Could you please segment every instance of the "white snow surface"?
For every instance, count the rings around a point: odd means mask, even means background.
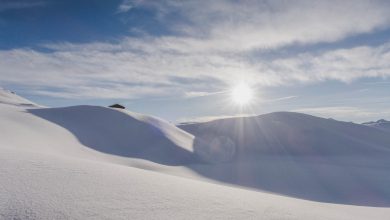
[[[386,159],[386,146],[375,146],[375,151],[381,151],[381,156],[373,154],[366,157],[358,154],[332,155],[298,155],[290,154],[258,155],[257,160],[214,163],[206,163],[196,155],[196,137],[163,120],[127,111],[95,106],[76,106],[64,108],[46,108],[40,107],[8,91],[0,90],[0,219],[221,219],[389,219],[390,211],[388,186],[390,182],[389,170],[390,166]],[[237,181],[249,178],[248,174],[257,180],[248,185],[246,181]],[[333,194],[345,191],[348,199]],[[302,195],[305,187],[314,197]],[[350,186],[356,191],[355,195],[348,194]],[[334,200],[322,201],[327,195]],[[324,175],[316,173],[320,170]]]
[[[14,105],[24,106],[28,106],[32,107],[34,106],[38,106],[38,105],[22,97],[17,95],[13,92],[0,87],[0,103]]]

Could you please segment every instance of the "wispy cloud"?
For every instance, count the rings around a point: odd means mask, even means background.
[[[263,59],[269,50],[277,50],[283,46],[294,44],[302,45],[336,41],[360,33],[366,33],[389,26],[389,1],[290,1],[246,1],[239,3],[231,1],[124,1],[117,10],[127,11],[134,7],[148,7],[154,9],[161,24],[171,28],[176,35],[155,36],[146,34],[141,37],[125,37],[114,43],[103,43],[99,42],[78,44],[62,43],[42,45],[51,52],[43,52],[24,48],[0,51],[0,83],[5,84],[14,84],[33,88],[37,94],[71,98],[108,98],[112,97],[133,98],[149,96],[172,95],[186,97],[201,96],[218,93],[240,80],[249,81],[255,86],[274,86],[298,83],[310,83],[332,79],[347,82],[364,77],[390,77],[390,42],[377,46],[361,46],[317,52],[307,52],[288,56]],[[172,12],[183,18],[178,21],[171,22]],[[265,55],[257,56],[252,53],[259,50],[265,51]],[[191,83],[176,79],[190,79]]]
[[[211,92],[202,92],[192,91],[188,91],[190,92],[185,92],[185,96],[189,98],[199,97],[210,96],[214,95],[227,93],[229,91],[225,91]]]
[[[322,42],[333,42],[355,34],[370,32],[377,29],[389,27],[390,17],[388,12],[390,5],[389,1],[369,1],[365,0],[349,1],[316,1],[302,0],[285,2],[281,0],[269,1],[223,1],[219,0],[213,1],[199,0],[201,1],[146,1],[138,2],[138,6],[153,8],[158,13],[161,24],[165,24],[178,33],[189,38],[183,39],[192,50],[206,51],[210,50],[227,51],[236,51],[273,48],[293,44],[304,44]],[[171,14],[178,15],[183,19],[171,21]]]
[[[264,99],[260,101],[264,102],[276,102],[288,100],[298,98],[298,96],[287,96],[278,98],[270,99]]]
[[[137,97],[145,95],[144,90],[150,95],[167,94],[167,93],[189,95],[214,93],[222,90],[240,80],[245,79],[258,86],[274,86],[295,83],[309,83],[332,79],[348,82],[363,77],[390,77],[390,44],[373,47],[368,46],[328,51],[322,54],[310,53],[305,53],[286,58],[276,58],[272,60],[252,62],[244,59],[237,55],[219,53],[209,54],[200,54],[189,51],[183,53],[172,48],[168,50],[159,40],[133,39],[129,38],[118,44],[107,44],[55,45],[55,51],[48,53],[38,52],[33,50],[23,49],[0,51],[0,62],[1,70],[0,79],[3,83],[20,84],[28,86],[54,87],[66,89],[73,87],[72,91],[67,91],[66,96],[87,97],[97,93],[87,91],[99,90],[112,91],[113,95],[123,91],[124,86],[138,88],[126,93],[130,97]],[[181,83],[172,79],[176,77],[206,80],[193,83]],[[199,90],[199,88],[209,88],[206,90]],[[58,92],[52,95],[60,95]]]
[[[134,9],[135,5],[134,1],[128,0],[124,0],[118,7],[117,12],[120,13],[124,13],[130,11],[133,7]]]

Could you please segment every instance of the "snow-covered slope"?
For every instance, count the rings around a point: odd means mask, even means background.
[[[382,189],[389,185],[388,162],[379,165],[368,160],[363,165],[359,158],[354,156],[355,164],[350,160],[345,164],[328,164],[329,160],[312,161],[309,157],[302,161],[270,157],[260,158],[256,164],[229,163],[213,164],[200,162],[194,154],[194,147],[198,146],[194,141],[194,136],[160,119],[127,111],[94,106],[76,106],[64,108],[44,108],[34,105],[25,105],[28,101],[2,89],[0,98],[0,219],[179,219],[374,219],[387,219],[390,214],[387,194]],[[323,181],[322,195],[333,195],[341,190],[327,186],[331,179],[311,179],[317,171],[324,172],[335,178],[348,174],[349,178],[342,179],[337,186],[351,187],[359,192],[354,195],[365,200],[367,206],[383,206],[383,208],[344,205],[354,200],[335,200],[338,204],[323,203],[303,200],[291,197],[306,198],[300,194],[290,194],[296,191],[297,185],[293,183],[300,178],[304,178],[303,184],[307,183],[308,193],[313,193],[313,182]],[[241,181],[249,174],[258,179],[263,179],[267,184],[254,186],[264,192],[239,188],[225,183],[244,185]],[[276,183],[277,188],[257,187],[267,185],[282,175],[287,176],[283,183]],[[231,144],[228,138],[212,142],[211,146]],[[200,154],[207,160],[210,149],[203,149]],[[366,188],[355,188],[354,181],[363,182]],[[381,176],[381,188],[376,180]],[[251,173],[256,166],[259,173]],[[317,198],[309,198],[318,201],[323,201]],[[237,182],[226,180],[234,178]]]
[[[271,155],[354,155],[381,154],[390,154],[390,136],[385,132],[363,125],[321,118],[300,113],[286,112],[276,112],[254,117],[229,118],[200,123],[184,124],[179,127],[195,135],[199,143],[205,139],[210,143],[209,139],[222,138],[228,138],[235,153],[230,155],[233,159],[239,157],[257,156],[266,154]],[[226,153],[226,148],[222,150]],[[204,147],[200,144],[199,148]]]
[[[54,108],[32,107],[23,104],[28,102],[14,94],[4,90],[0,94],[0,115],[1,119],[0,132],[2,136],[1,145],[38,151],[57,153],[83,158],[99,156],[111,158],[115,156],[145,159],[162,164],[186,164],[193,162],[194,158],[192,150],[193,136],[185,132],[173,125],[157,118],[123,110],[96,106],[77,106],[61,108]],[[5,102],[2,97],[6,97]]]
[[[0,103],[14,105],[25,106],[29,106],[31,107],[36,106],[38,105],[24,98],[17,95],[13,92],[0,87]]]
[[[29,152],[12,149],[4,149],[0,147],[0,219],[81,219],[189,219],[266,219],[277,220],[298,219],[309,220],[314,219],[325,220],[388,219],[390,212],[389,208],[381,208],[350,206],[319,203],[301,200],[235,188],[194,180],[172,176],[155,172],[97,161],[83,160],[38,152]]]
[[[390,164],[390,137],[387,132],[366,126],[357,124],[326,119],[298,113],[284,112],[278,112],[254,117],[230,118],[201,123],[183,124],[181,128],[195,135],[194,151],[209,152],[203,158],[212,163],[218,162],[212,168],[201,165],[193,166],[193,170],[204,176],[224,182],[290,196],[318,201],[358,205],[385,206],[390,206],[390,176],[389,172]]]
[[[78,140],[82,144],[92,149],[112,155],[140,158],[145,159],[162,164],[168,164],[172,165],[179,164],[187,164],[194,161],[192,150],[193,136],[168,123],[153,117],[130,112],[129,111],[95,106],[74,106],[63,108],[47,108],[31,109],[27,111],[32,114],[64,128],[72,133]]]

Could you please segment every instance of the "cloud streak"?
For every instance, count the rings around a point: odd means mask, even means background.
[[[24,48],[0,51],[0,81],[2,85],[17,85],[29,88],[39,95],[68,98],[126,98],[130,99],[151,96],[180,96],[185,97],[202,96],[224,91],[238,81],[248,81],[255,86],[277,86],[296,83],[310,83],[328,80],[338,80],[347,82],[364,77],[390,77],[390,42],[377,46],[361,46],[317,52],[310,51],[283,57],[267,58],[267,51],[277,51],[282,47],[294,44],[306,45],[324,42],[333,42],[356,34],[367,33],[390,26],[389,2],[384,1],[287,1],[246,1],[239,3],[231,1],[136,1],[124,1],[117,9],[121,12],[129,12],[134,7],[142,7],[153,9],[161,24],[172,30],[175,35],[155,36],[151,34],[145,34],[140,37],[125,37],[114,43],[105,43],[99,42],[78,44],[60,43],[41,45],[47,52]],[[182,18],[179,22],[169,20],[175,14]],[[255,51],[262,51],[264,55],[253,55]],[[191,83],[182,80],[187,78]]]
[[[305,0],[285,1],[281,0],[265,1],[223,1],[219,0],[213,1],[199,0],[201,1],[147,1],[137,2],[137,6],[155,9],[162,24],[166,24],[174,31],[186,37],[185,41],[188,47],[185,49],[204,51],[243,51],[257,49],[269,49],[294,44],[311,44],[321,42],[333,42],[355,34],[366,33],[379,29],[388,27],[390,22],[390,16],[388,12],[390,5],[389,1],[368,1],[364,0],[350,1],[311,1]],[[173,23],[169,18],[173,15],[179,15],[182,19]]]
[[[109,44],[55,45],[55,52],[45,53],[27,49],[20,49],[0,51],[1,82],[11,84],[40,87],[56,87],[68,97],[92,98],[96,90],[107,95],[99,96],[106,98],[113,97],[123,92],[122,98],[132,98],[150,95],[191,94],[206,94],[224,90],[238,81],[243,80],[249,81],[256,86],[276,86],[297,83],[310,83],[328,80],[338,80],[347,82],[364,77],[390,77],[390,43],[374,47],[366,46],[328,51],[321,53],[304,53],[285,58],[277,58],[265,61],[260,59],[255,62],[246,60],[239,55],[229,54],[200,54],[188,51],[184,53],[173,49],[169,50],[158,41],[151,40],[127,39],[123,43],[115,44]],[[193,79],[193,83],[186,83],[176,78]],[[53,96],[64,96],[59,92],[52,92]],[[107,94],[111,91],[112,96]]]

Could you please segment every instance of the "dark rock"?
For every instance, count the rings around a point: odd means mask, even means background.
[[[110,108],[114,108],[125,109],[125,107],[119,104],[114,104],[109,106]]]

